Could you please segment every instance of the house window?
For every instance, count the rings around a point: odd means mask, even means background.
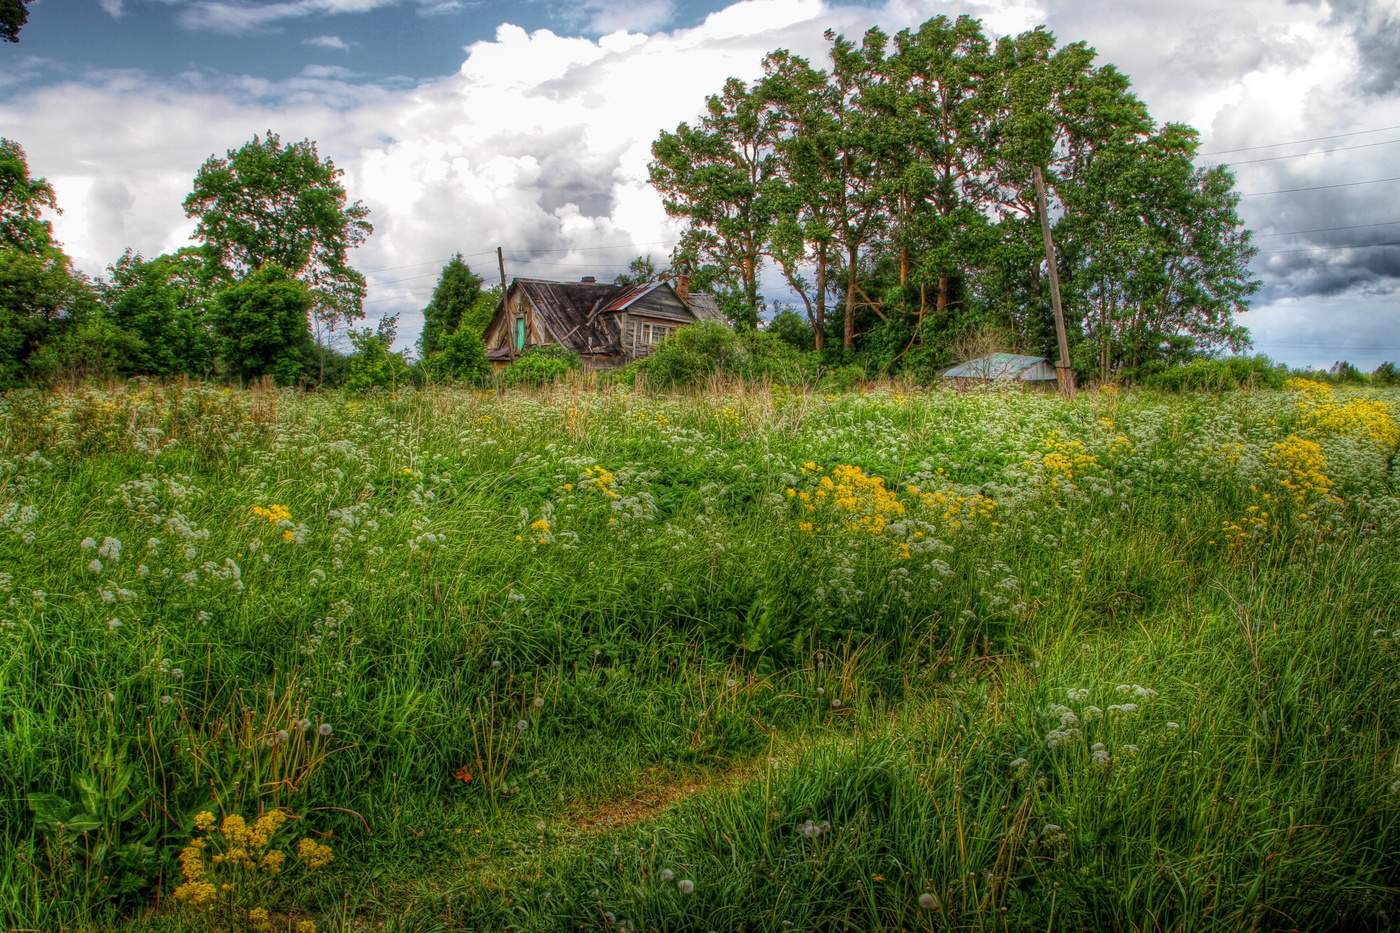
[[[526,321],[522,316],[515,318],[515,336],[516,350],[520,351],[524,350],[526,337]]]
[[[653,347],[658,344],[676,328],[673,327],[642,322],[639,326],[637,341],[640,346]]]

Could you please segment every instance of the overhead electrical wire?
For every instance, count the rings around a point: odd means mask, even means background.
[[[1356,150],[1396,144],[1400,143],[1400,139],[1393,139],[1350,146],[1336,147],[1330,149],[1314,150],[1306,152],[1230,162],[1218,163],[1218,166],[1227,166],[1231,167],[1300,158],[1316,155],[1323,155],[1332,153]]]
[[[1395,221],[1341,226],[1325,228],[1315,228],[1304,230],[1263,234],[1256,234],[1255,239],[1300,235],[1321,232],[1332,232],[1356,229],[1364,229],[1385,226],[1400,225],[1400,220]]]
[[[1333,245],[1281,250],[1274,250],[1260,251],[1257,255],[1276,255],[1323,251],[1400,246],[1400,240],[1362,244]]]
[[[1370,129],[1308,138],[1289,141],[1224,149],[1198,153],[1201,156],[1217,155],[1271,148],[1313,142],[1350,137],[1394,130],[1400,130],[1400,124]]]
[[[1307,191],[1353,187],[1387,182],[1400,181],[1400,176],[1391,177],[1364,181],[1313,186],[1309,186],[1260,192],[1243,193],[1240,197],[1253,197]]]

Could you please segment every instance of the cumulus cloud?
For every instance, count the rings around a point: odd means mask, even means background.
[[[350,43],[337,35],[321,35],[307,38],[303,40],[303,45],[329,50],[348,53],[351,49]]]
[[[124,5],[123,0],[97,0],[99,6],[114,19],[118,19],[123,15],[124,9]]]
[[[183,246],[192,227],[179,206],[201,161],[271,127],[287,138],[311,137],[345,171],[348,190],[369,205],[377,232],[355,261],[370,277],[370,316],[403,311],[401,342],[415,340],[420,309],[444,260],[458,249],[481,271],[492,269],[496,244],[505,246],[510,275],[610,277],[639,252],[664,258],[678,235],[645,178],[650,144],[660,130],[697,116],[704,98],[730,76],[755,77],[764,53],[780,46],[822,61],[826,27],[857,35],[873,22],[894,31],[938,14],[974,13],[997,32],[1016,32],[1046,21],[1063,41],[1084,39],[1128,73],[1158,119],[1188,121],[1201,129],[1211,161],[1234,160],[1245,193],[1391,175],[1396,147],[1379,146],[1304,158],[1254,163],[1256,158],[1387,139],[1383,133],[1244,152],[1220,151],[1400,123],[1400,98],[1361,89],[1368,59],[1350,29],[1324,8],[1281,0],[1242,0],[1221,10],[1213,0],[1124,0],[1109,19],[1067,0],[886,1],[872,8],[814,0],[739,0],[686,28],[657,29],[674,15],[670,3],[594,1],[581,3],[579,28],[597,39],[501,24],[492,40],[471,45],[457,74],[411,84],[371,83],[347,69],[313,65],[285,83],[195,70],[171,84],[129,74],[51,85],[0,101],[0,120],[27,144],[35,170],[53,179],[65,212],[55,229],[82,267],[97,272],[129,245],[149,254]],[[1254,318],[1285,321],[1311,299],[1394,304],[1400,249],[1296,250],[1400,238],[1400,227],[1295,233],[1400,218],[1383,214],[1400,185],[1245,198],[1241,210],[1268,252],[1256,264],[1267,285]],[[188,10],[219,8],[245,29],[312,12],[363,10],[395,0],[289,0],[270,4],[193,0]],[[1392,313],[1390,343],[1400,343]]]

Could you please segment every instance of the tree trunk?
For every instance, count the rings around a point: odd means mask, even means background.
[[[826,299],[826,256],[824,248],[819,248],[817,256],[815,311],[814,345],[816,350],[821,351],[824,347],[825,305]]]
[[[937,284],[936,309],[936,314],[940,319],[948,307],[950,296],[950,281],[948,276],[940,274]]]
[[[848,252],[847,286],[845,303],[843,345],[845,350],[850,351],[854,349],[854,337],[855,333],[854,312],[856,299],[858,250],[854,247],[849,247]]]

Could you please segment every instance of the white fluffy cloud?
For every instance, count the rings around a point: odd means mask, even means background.
[[[670,3],[594,1],[579,5],[592,24],[619,27],[595,40],[501,24],[493,40],[469,46],[459,73],[409,87],[367,86],[346,70],[312,66],[290,83],[193,73],[176,85],[128,74],[48,87],[0,103],[0,121],[28,146],[33,169],[53,180],[65,214],[56,220],[57,233],[83,267],[96,273],[129,245],[149,255],[185,244],[191,227],[179,206],[201,161],[271,127],[287,138],[311,137],[345,171],[348,190],[370,206],[377,232],[355,261],[370,273],[370,316],[403,310],[403,342],[415,339],[421,307],[442,261],[459,249],[490,279],[495,245],[505,245],[510,274],[567,277],[593,272],[606,277],[640,251],[664,256],[677,234],[645,180],[649,148],[658,131],[695,116],[704,98],[730,76],[754,77],[764,52],[781,47],[821,58],[826,27],[857,34],[874,21],[893,30],[960,8],[937,0],[888,0],[878,8],[844,6],[819,0],[741,0],[688,28],[648,32],[673,14]],[[963,7],[1003,33],[1047,22],[1063,41],[1083,38],[1130,74],[1158,120],[1185,120],[1203,129],[1207,150],[1299,138],[1400,122],[1400,98],[1372,97],[1350,114],[1363,63],[1353,37],[1323,9],[1285,0],[1244,0],[1221,12],[1212,0],[1183,0],[1169,9],[1151,0],[1124,0],[1109,24],[1066,0],[978,0]],[[1263,191],[1332,178],[1384,177],[1395,150],[1379,147],[1334,156],[1240,166],[1242,191]],[[1354,223],[1375,192],[1346,188],[1328,199],[1246,198],[1245,216],[1263,233]],[[1250,317],[1284,326],[1313,281],[1322,294],[1326,268],[1340,257],[1319,253],[1265,256],[1270,285],[1265,308]],[[390,0],[291,0],[257,6],[263,17],[301,7],[368,8]],[[1362,282],[1372,299],[1387,294],[1397,280],[1380,276]],[[251,11],[253,4],[199,0],[191,8]],[[1263,240],[1263,249],[1308,244],[1304,240]],[[1400,344],[1394,322],[1387,343]]]

